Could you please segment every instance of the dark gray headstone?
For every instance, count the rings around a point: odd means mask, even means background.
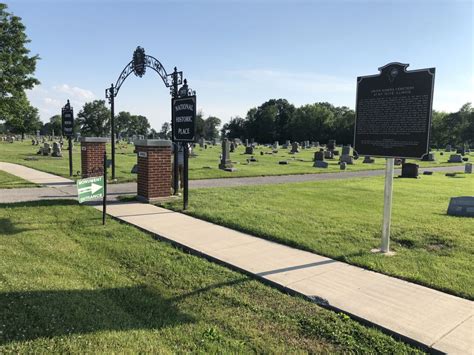
[[[328,163],[324,161],[316,160],[314,163],[313,167],[322,168],[328,168]]]
[[[451,163],[461,163],[463,162],[462,157],[460,154],[452,154],[449,159],[448,162]]]
[[[346,166],[347,166],[346,162],[341,162],[340,165],[340,170],[346,170]]]
[[[245,149],[245,154],[254,154],[254,147],[252,146],[246,146]]]
[[[399,177],[406,178],[417,178],[419,174],[418,169],[419,169],[419,165],[418,164],[410,163],[404,163],[406,164],[402,164],[402,175]]]
[[[320,152],[315,152],[314,155],[314,159],[312,160],[317,161],[324,161],[324,151],[318,151]]]
[[[465,166],[465,171],[463,171],[467,174],[472,174],[472,163],[466,163]]]
[[[363,162],[363,163],[368,164],[372,164],[376,161],[374,159],[369,156],[365,156]]]
[[[470,196],[465,196],[461,197],[451,197],[447,212],[448,215],[464,217],[474,217],[474,197]]]

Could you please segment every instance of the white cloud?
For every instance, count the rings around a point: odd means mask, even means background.
[[[92,91],[68,84],[62,84],[49,87],[42,85],[36,86],[31,90],[27,91],[27,95],[31,103],[34,107],[38,108],[42,121],[47,122],[51,116],[60,114],[61,107],[63,107],[69,99],[71,104],[74,108],[76,113],[81,109],[85,102],[94,100],[95,96]]]
[[[94,98],[94,94],[90,90],[84,89],[77,87],[72,87],[67,84],[63,84],[58,86],[54,86],[51,88],[57,92],[66,94],[70,96],[74,99],[90,100]]]

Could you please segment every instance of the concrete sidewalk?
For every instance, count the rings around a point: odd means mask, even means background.
[[[285,290],[303,295],[324,306],[350,314],[355,317],[378,326],[407,339],[436,351],[458,354],[472,354],[474,350],[474,337],[473,302],[428,288],[353,266],[311,253],[292,248],[258,238],[188,216],[151,205],[136,203],[114,203],[107,206],[108,214],[185,248],[245,272]],[[45,188],[1,190],[0,202],[17,202],[23,199],[76,198],[76,188],[71,180],[18,165],[0,162],[0,169],[35,183],[44,184]],[[109,185],[110,199],[136,190],[136,184]],[[4,196],[13,191],[10,201]],[[459,167],[451,167],[447,169],[459,169]],[[325,174],[345,176],[344,174]]]
[[[473,302],[425,287],[353,266],[311,253],[292,248],[242,233],[179,213],[151,205],[138,203],[115,203],[107,206],[107,213],[117,219],[136,226],[166,240],[170,241],[187,249],[245,272],[290,292],[301,294],[326,307],[341,311],[385,329],[404,338],[437,351],[455,354],[473,354]],[[101,206],[95,206],[101,211]]]

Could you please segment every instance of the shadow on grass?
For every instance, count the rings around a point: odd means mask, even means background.
[[[14,209],[12,208],[34,207],[46,207],[67,206],[78,205],[77,201],[70,199],[58,199],[56,200],[49,200],[31,201],[11,203],[0,203],[0,208],[7,208]],[[65,196],[60,196],[63,197]]]
[[[0,218],[0,232],[1,230],[0,236],[7,235],[12,235],[20,233],[28,230],[29,229],[22,228],[18,228],[15,223],[14,224],[10,218]]]
[[[192,317],[179,311],[172,300],[166,299],[157,291],[150,287],[142,286],[94,290],[67,290],[0,293],[0,307],[2,314],[3,333],[0,331],[0,346],[15,341],[23,341],[75,334],[91,333],[101,331],[123,331],[137,329],[157,329],[195,321]]]

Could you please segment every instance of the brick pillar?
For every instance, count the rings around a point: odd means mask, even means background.
[[[109,140],[109,138],[95,137],[81,137],[81,164],[82,178],[84,178],[103,175],[103,161],[104,153],[106,150],[106,144]]]
[[[172,169],[171,150],[172,142],[167,140],[139,140],[134,142],[136,148],[138,164],[137,193],[137,199],[147,202],[151,202],[162,199],[167,198],[171,195],[171,179]]]

